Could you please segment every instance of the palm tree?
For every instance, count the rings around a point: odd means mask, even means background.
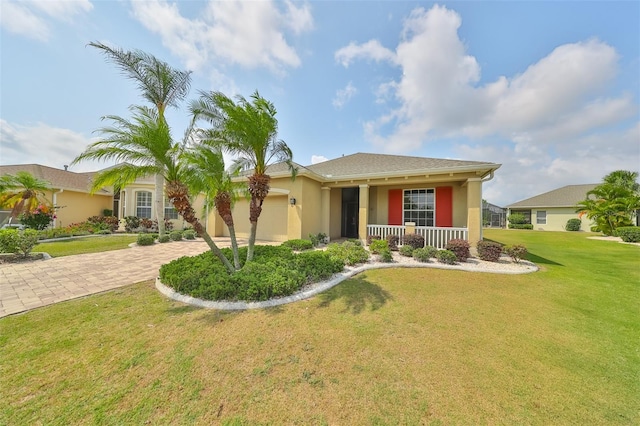
[[[577,204],[577,211],[581,216],[585,215],[596,223],[592,230],[602,232],[607,235],[613,235],[618,227],[628,226],[632,224],[631,218],[634,212],[640,209],[640,185],[636,182],[639,173],[620,170],[611,173],[603,178],[603,183],[588,192],[585,199]]]
[[[184,179],[193,193],[205,193],[205,208],[215,208],[229,230],[234,260],[234,266],[236,270],[240,269],[240,263],[232,209],[234,203],[241,188],[241,184],[234,183],[225,169],[224,159],[221,150],[199,144],[194,144],[184,151],[180,158],[184,168]]]
[[[158,124],[165,119],[165,111],[168,106],[176,107],[188,94],[190,87],[190,72],[177,70],[152,55],[138,50],[130,51],[114,48],[98,42],[93,42],[88,44],[98,49],[124,73],[126,77],[135,81],[142,97],[150,103],[156,111]],[[164,180],[160,173],[155,173],[155,208],[159,234],[162,236],[165,232],[164,220],[163,187]],[[157,171],[161,168],[161,164],[159,163],[154,166]]]
[[[51,191],[51,184],[47,181],[36,178],[31,173],[24,171],[18,171],[15,175],[7,174],[0,177],[0,207],[11,208],[11,213],[10,217],[14,218],[23,213],[28,213],[35,209],[39,204],[50,204],[46,197],[46,193]]]
[[[114,124],[99,130],[105,137],[91,145],[72,162],[76,163],[85,159],[98,160],[116,160],[119,164],[96,175],[92,183],[92,190],[96,190],[106,185],[112,185],[117,189],[122,188],[139,178],[153,174],[161,177],[160,189],[166,184],[166,194],[178,212],[207,243],[212,252],[220,259],[230,272],[234,271],[233,266],[208,234],[199,220],[191,204],[188,186],[182,182],[183,169],[178,160],[182,147],[172,140],[170,129],[165,120],[160,120],[156,109],[133,105],[130,109],[134,118],[130,121],[117,116],[104,117]]]
[[[265,173],[272,160],[287,163],[294,179],[296,172],[292,160],[292,152],[285,142],[277,139],[278,125],[275,106],[256,92],[248,100],[241,96],[236,97],[237,103],[220,92],[201,92],[200,99],[190,104],[194,120],[205,119],[213,127],[205,132],[206,137],[203,142],[219,147],[236,158],[233,165],[234,171],[254,171],[248,178],[248,191],[251,197],[249,219],[251,227],[247,255],[247,263],[253,259],[258,220],[262,210],[262,204],[269,191],[270,176]]]

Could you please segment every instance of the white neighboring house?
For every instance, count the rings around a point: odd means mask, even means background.
[[[595,188],[599,184],[582,184],[580,185],[568,185],[512,204],[507,206],[508,211],[507,217],[514,213],[520,213],[524,215],[528,223],[532,224],[534,230],[563,231],[569,219],[580,218],[576,210],[576,204],[586,198],[587,192]],[[584,216],[581,219],[581,230],[589,232],[593,222]]]

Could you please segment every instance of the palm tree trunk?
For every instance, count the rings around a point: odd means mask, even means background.
[[[155,196],[156,218],[158,229],[159,239],[165,234],[164,211],[164,204],[163,200],[164,190],[164,177],[159,173],[155,175]]]
[[[232,198],[228,191],[220,191],[215,197],[214,202],[216,210],[228,228],[231,241],[235,269],[240,270],[240,263],[238,251],[238,246],[236,237],[231,205],[232,203]]]
[[[248,190],[251,195],[249,219],[251,225],[250,230],[250,235],[248,245],[247,257],[246,261],[248,262],[252,260],[254,255],[254,249],[257,231],[257,223],[262,210],[262,205],[264,200],[268,194],[270,188],[269,184],[270,180],[270,176],[265,174],[254,174],[248,178]]]
[[[213,254],[217,256],[223,264],[229,273],[235,273],[235,268],[212,239],[198,219],[189,199],[187,186],[178,181],[167,182],[167,196],[172,202],[175,208],[185,221],[192,225],[196,233],[205,240]]]

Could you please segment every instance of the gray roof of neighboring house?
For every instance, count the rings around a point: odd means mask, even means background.
[[[28,172],[38,179],[44,180],[49,182],[53,189],[62,189],[88,193],[91,187],[91,182],[94,172],[78,173],[36,164],[22,164],[20,165],[0,165],[0,175],[4,175],[9,174],[14,175],[20,171]],[[109,195],[112,193],[104,188],[96,192],[96,194]]]
[[[568,185],[539,195],[523,200],[517,202],[507,206],[507,208],[529,208],[552,207],[573,207],[580,201],[585,200],[587,192],[595,188],[599,184],[582,184],[580,185]]]
[[[488,171],[497,169],[502,165],[495,163],[431,158],[381,154],[357,153],[307,166],[294,165],[299,168],[299,172],[307,171],[324,178],[337,179],[349,178],[355,176],[397,175],[444,171],[466,171],[479,170]],[[289,171],[285,163],[278,163],[268,167],[267,173],[272,174],[283,173]]]

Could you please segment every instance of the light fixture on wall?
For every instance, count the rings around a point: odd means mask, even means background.
[[[293,196],[291,199],[290,197],[289,203],[290,201],[290,205],[294,206],[296,204],[296,200]]]

